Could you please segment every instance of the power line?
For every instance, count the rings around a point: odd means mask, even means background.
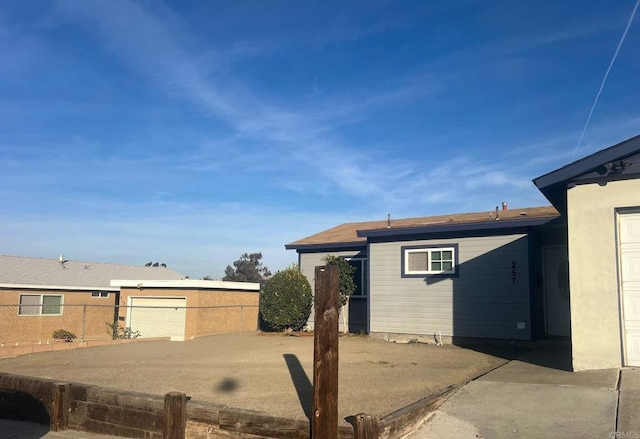
[[[637,10],[640,5],[640,0],[637,0],[622,36],[616,49],[612,59],[607,69],[588,116],[580,137],[571,157],[572,162],[577,151],[581,144],[590,121],[609,74],[617,58],[620,49],[626,37],[635,16]]]

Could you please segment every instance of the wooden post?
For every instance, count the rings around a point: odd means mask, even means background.
[[[67,430],[68,426],[70,406],[70,383],[54,383],[52,390],[52,402],[50,416],[50,430],[55,432]]]
[[[313,407],[313,413],[311,427],[311,439],[326,439],[338,437],[338,350],[339,268],[335,266],[326,266],[324,267],[315,267],[315,325],[314,330]]]
[[[364,414],[358,414],[351,420],[354,430],[354,439],[379,439],[379,427],[378,418],[370,415]]]
[[[186,418],[187,420],[186,405],[187,401],[186,394],[177,392],[170,392],[165,395],[164,404],[164,422],[163,439],[184,439],[186,434]]]
[[[85,341],[85,337],[86,317],[86,309],[87,305],[85,303],[83,306],[83,307],[82,327],[81,328],[81,341],[83,342]]]

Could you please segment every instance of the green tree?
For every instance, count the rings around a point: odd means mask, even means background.
[[[278,271],[274,276],[267,280],[260,294],[260,312],[262,317],[273,329],[280,330],[290,328],[294,330],[299,330],[303,329],[311,313],[313,298],[310,283],[295,264],[282,271]]]
[[[323,258],[323,262],[327,265],[334,265],[338,267],[339,271],[339,305],[342,311],[343,332],[348,332],[347,327],[347,321],[349,298],[356,290],[357,286],[354,279],[354,274],[356,270],[346,259],[332,255],[328,255]]]
[[[339,303],[340,307],[348,304],[349,298],[356,290],[357,288],[354,278],[354,274],[356,270],[346,259],[332,255],[328,255],[323,258],[323,262],[327,265],[334,265],[339,267]]]
[[[262,282],[272,274],[267,267],[262,264],[262,254],[259,252],[249,254],[245,253],[237,260],[233,262],[233,266],[228,265],[225,270],[225,275],[222,280],[227,281],[252,282]]]

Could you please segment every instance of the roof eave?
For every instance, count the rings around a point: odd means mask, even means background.
[[[38,284],[31,284],[9,283],[0,283],[0,289],[17,289],[50,290],[82,291],[113,291],[115,292],[119,289],[111,286],[70,286],[60,285]]]
[[[285,245],[285,249],[289,250],[304,251],[313,251],[332,250],[345,249],[343,250],[362,248],[366,247],[366,241],[353,241],[349,242],[331,242],[327,243],[305,244],[289,244]]]
[[[640,150],[640,135],[639,135],[595,153],[534,179],[533,182],[546,196],[544,189],[570,180],[592,170],[605,163],[624,158],[636,153]]]
[[[260,291],[260,283],[248,282],[215,281],[191,279],[179,280],[143,280],[117,279],[111,281],[111,286],[116,287],[139,288],[185,288],[206,289],[256,291]]]
[[[373,230],[361,230],[357,231],[358,236],[367,238],[380,237],[385,237],[420,234],[446,233],[465,232],[488,230],[500,230],[544,225],[560,217],[557,215],[550,217],[545,217],[510,220],[496,220],[473,223],[453,224],[449,224],[415,227],[397,228]]]

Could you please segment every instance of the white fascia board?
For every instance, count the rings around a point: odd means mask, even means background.
[[[260,283],[244,282],[215,281],[188,279],[183,280],[111,280],[110,285],[114,287],[152,288],[189,288],[208,289],[227,290],[260,291]]]
[[[50,290],[66,290],[71,291],[75,290],[84,291],[118,291],[118,288],[114,288],[113,285],[108,287],[102,286],[72,286],[50,285],[24,284],[10,284],[0,283],[0,289],[27,289]]]

